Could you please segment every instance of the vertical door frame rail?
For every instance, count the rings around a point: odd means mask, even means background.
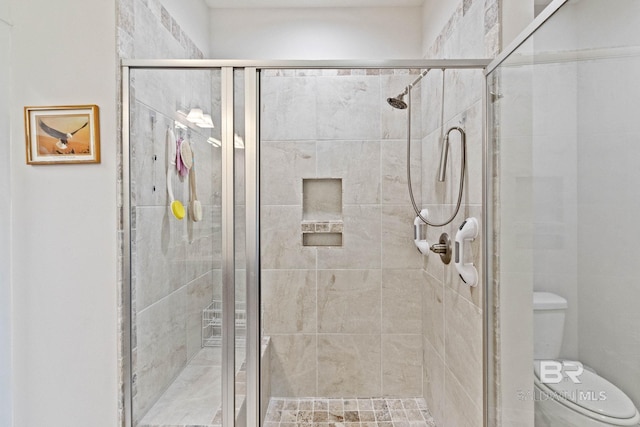
[[[260,173],[259,162],[259,74],[256,67],[245,67],[245,74],[245,183],[246,237],[245,245],[246,251],[246,315],[247,320],[246,345],[246,412],[246,427],[262,425],[260,406],[260,362],[261,358],[260,301],[260,249],[259,180]]]
[[[233,427],[235,423],[235,292],[235,226],[234,222],[235,202],[234,188],[235,184],[234,149],[234,71],[233,67],[221,67],[221,96],[222,182],[222,286],[222,376],[222,427]]]
[[[132,427],[131,352],[132,327],[131,310],[131,258],[130,125],[130,72],[134,69],[220,69],[222,74],[221,100],[222,118],[222,232],[223,322],[222,387],[223,427],[235,427],[235,295],[234,276],[235,270],[234,249],[234,132],[233,119],[234,105],[233,69],[243,69],[245,78],[245,176],[246,231],[247,355],[247,427],[259,427],[261,422],[260,397],[260,366],[261,344],[260,317],[260,254],[259,211],[260,170],[259,157],[259,78],[261,70],[275,69],[474,69],[485,71],[491,60],[485,59],[442,60],[269,60],[147,60],[125,59],[121,63],[122,81],[122,186],[123,190],[122,207],[123,238],[122,249],[122,329],[121,356],[123,361],[120,398],[123,405],[121,424],[125,427]],[[486,137],[482,143],[486,150]],[[485,324],[485,346],[487,340]],[[491,307],[485,305],[485,312]]]

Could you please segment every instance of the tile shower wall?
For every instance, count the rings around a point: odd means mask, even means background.
[[[461,281],[452,263],[446,266],[435,256],[426,257],[423,267],[422,306],[424,365],[423,388],[424,396],[438,426],[477,427],[483,424],[482,296],[483,291],[481,250],[483,237],[482,232],[472,245],[472,253],[467,254],[478,268],[481,280],[476,288],[470,288]],[[440,228],[429,227],[427,233],[428,241],[437,241],[441,232],[446,232],[453,238],[457,228],[469,216],[478,218],[482,229],[482,98],[484,79],[482,71],[446,71],[445,76],[444,113],[441,113],[442,100],[442,72],[434,69],[421,83],[423,116],[421,137],[422,143],[422,205],[430,210],[430,217],[439,220],[447,219],[454,210],[458,191],[460,152],[459,134],[451,133],[451,149],[446,181],[440,184],[436,178],[440,156],[441,134],[452,126],[459,126],[465,129],[467,138],[467,172],[462,206],[457,216],[450,225]],[[426,52],[425,58],[483,58],[496,56],[499,45],[499,2],[495,0],[463,0],[460,4],[433,44]]]
[[[134,76],[132,87],[132,178],[132,270],[133,376],[134,416],[139,420],[200,347],[200,311],[212,298],[220,284],[219,252],[214,249],[213,241],[219,241],[220,206],[217,171],[212,165],[219,162],[219,153],[204,141],[203,135],[193,135],[195,153],[198,160],[198,194],[204,209],[204,220],[198,223],[178,222],[168,214],[165,186],[166,166],[165,131],[172,121],[177,106],[212,105],[212,84],[211,74],[204,72],[188,80],[183,72],[159,72]],[[118,58],[203,58],[202,53],[158,0],[117,0],[118,41]],[[180,200],[188,199],[187,184],[176,179],[174,183],[175,196]],[[120,200],[120,239],[122,243],[122,204]],[[124,402],[120,401],[120,419],[124,421]],[[121,352],[120,367],[126,356]],[[128,380],[121,376],[121,384]]]
[[[261,134],[261,192],[263,332],[271,337],[271,395],[281,397],[418,396],[422,395],[422,330],[420,293],[422,285],[421,258],[413,244],[413,213],[406,189],[405,158],[405,114],[388,106],[385,99],[398,93],[415,78],[418,70],[281,70],[264,72],[262,77]],[[343,247],[302,247],[301,222],[303,218],[302,178],[342,178]],[[413,162],[416,191],[420,194],[420,144],[415,140]],[[418,93],[413,116],[417,137],[420,129],[420,101]]]

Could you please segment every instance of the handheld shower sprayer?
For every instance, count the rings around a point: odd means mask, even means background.
[[[449,147],[449,133],[447,133],[443,139],[443,143],[442,148],[440,160],[438,172],[438,182],[445,182],[446,169]]]
[[[455,126],[448,129],[443,139],[442,151],[441,154],[440,163],[438,171],[438,182],[444,182],[445,180],[447,162],[450,143],[449,142],[449,136],[452,131],[458,131],[460,134],[462,146],[466,148],[466,135],[464,131],[461,127]]]
[[[394,98],[387,98],[387,102],[393,107],[399,109],[407,109],[407,141],[406,158],[407,186],[411,202],[418,219],[429,226],[438,227],[444,226],[452,222],[458,213],[461,206],[466,168],[466,153],[467,149],[465,131],[460,127],[455,126],[449,129],[442,138],[443,142],[438,174],[438,180],[442,183],[445,179],[449,147],[449,135],[451,131],[455,130],[459,132],[461,136],[460,174],[456,206],[451,216],[443,222],[436,222],[430,221],[423,215],[416,203],[414,198],[411,180],[411,90],[431,69],[428,69],[420,73],[417,79],[405,88],[403,92]],[[443,67],[442,72],[442,95],[441,116],[440,127],[444,126],[445,75],[445,70]],[[406,94],[407,102],[405,103],[403,99]]]

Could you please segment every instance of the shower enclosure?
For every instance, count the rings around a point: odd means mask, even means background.
[[[127,427],[176,426],[273,426],[290,423],[327,425],[332,422],[437,424],[461,426],[551,426],[534,389],[533,292],[546,291],[565,299],[561,358],[580,362],[595,376],[607,380],[636,407],[640,407],[637,291],[634,266],[640,254],[634,241],[640,230],[635,217],[640,86],[634,80],[640,65],[640,3],[632,0],[555,0],[507,50],[495,60],[397,61],[358,63],[343,61],[129,61],[123,66],[124,308],[124,411]],[[407,110],[396,110],[385,103],[427,70],[431,70],[412,91],[411,170],[419,206],[436,222],[447,218],[456,205],[461,154],[457,138],[451,145],[444,183],[437,180],[444,133],[453,127],[464,129],[469,149],[461,210],[447,227],[426,227],[426,240],[435,244],[443,231],[453,236],[466,218],[477,217],[482,231],[466,255],[479,269],[480,284],[472,289],[435,255],[421,256],[414,247],[414,213],[407,190],[405,163]],[[195,174],[178,174],[172,152],[186,140],[191,147]],[[169,208],[168,187],[187,208],[187,216],[179,221]],[[587,410],[570,415],[579,421],[562,425],[583,425]],[[202,208],[202,218],[192,216],[195,194]],[[195,115],[210,114],[213,128]]]
[[[417,201],[435,222],[447,218],[454,209],[459,184],[460,144],[452,142],[445,182],[436,181],[443,132],[456,125],[465,128],[470,146],[463,205],[452,223],[443,228],[427,228],[426,236],[433,244],[444,230],[452,235],[467,216],[481,216],[481,159],[483,143],[483,59],[368,63],[328,62],[132,61],[123,66],[125,227],[125,283],[126,357],[125,412],[129,426],[225,426],[288,422],[416,422],[426,426],[449,410],[451,418],[482,415],[482,286],[472,291],[435,256],[425,257],[415,250],[413,230],[415,215],[406,188],[406,112],[393,109],[384,101],[413,82],[425,69],[433,69],[412,91],[411,167]],[[459,399],[469,399],[465,415],[455,415],[455,406],[445,401],[439,378],[455,374],[461,378],[459,387],[469,387]],[[172,163],[176,143],[192,147],[194,173],[180,174]],[[461,319],[446,326],[460,328],[463,339],[440,340],[445,333],[446,304]],[[188,212],[184,219],[176,218],[168,206],[167,183]],[[194,113],[210,114],[214,128],[191,118]],[[192,213],[196,194],[204,215],[199,221]],[[479,266],[479,240],[470,255]],[[473,358],[456,357],[471,345]],[[461,320],[466,312],[474,322],[472,328]],[[450,90],[442,92],[443,79]],[[443,364],[445,352],[453,355]]]
[[[584,425],[599,417],[618,418],[613,425],[624,425],[626,415],[611,415],[608,403],[626,407],[611,394],[602,399],[600,386],[566,396],[565,403],[571,421],[556,425],[545,410],[545,398],[534,385],[533,292],[549,292],[567,300],[560,358],[579,362],[626,395],[636,408],[640,408],[640,341],[638,333],[640,291],[636,283],[636,268],[640,253],[637,242],[640,226],[636,220],[638,204],[640,86],[637,82],[640,59],[640,3],[636,1],[555,1],[515,44],[488,67],[489,154],[487,167],[489,224],[494,231],[489,235],[489,281],[492,292],[489,327],[495,330],[495,340],[490,340],[488,359],[488,425],[521,426]],[[591,405],[591,410],[579,409]]]

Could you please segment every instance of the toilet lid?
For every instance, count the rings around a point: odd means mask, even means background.
[[[626,419],[634,417],[637,412],[635,406],[628,396],[614,385],[605,379],[585,369],[579,377],[580,383],[575,383],[563,372],[563,380],[557,384],[547,383],[543,385],[547,387],[560,398],[555,400],[566,400],[598,415],[621,419]],[[534,370],[536,378],[540,381],[540,365],[537,360],[534,364]]]

